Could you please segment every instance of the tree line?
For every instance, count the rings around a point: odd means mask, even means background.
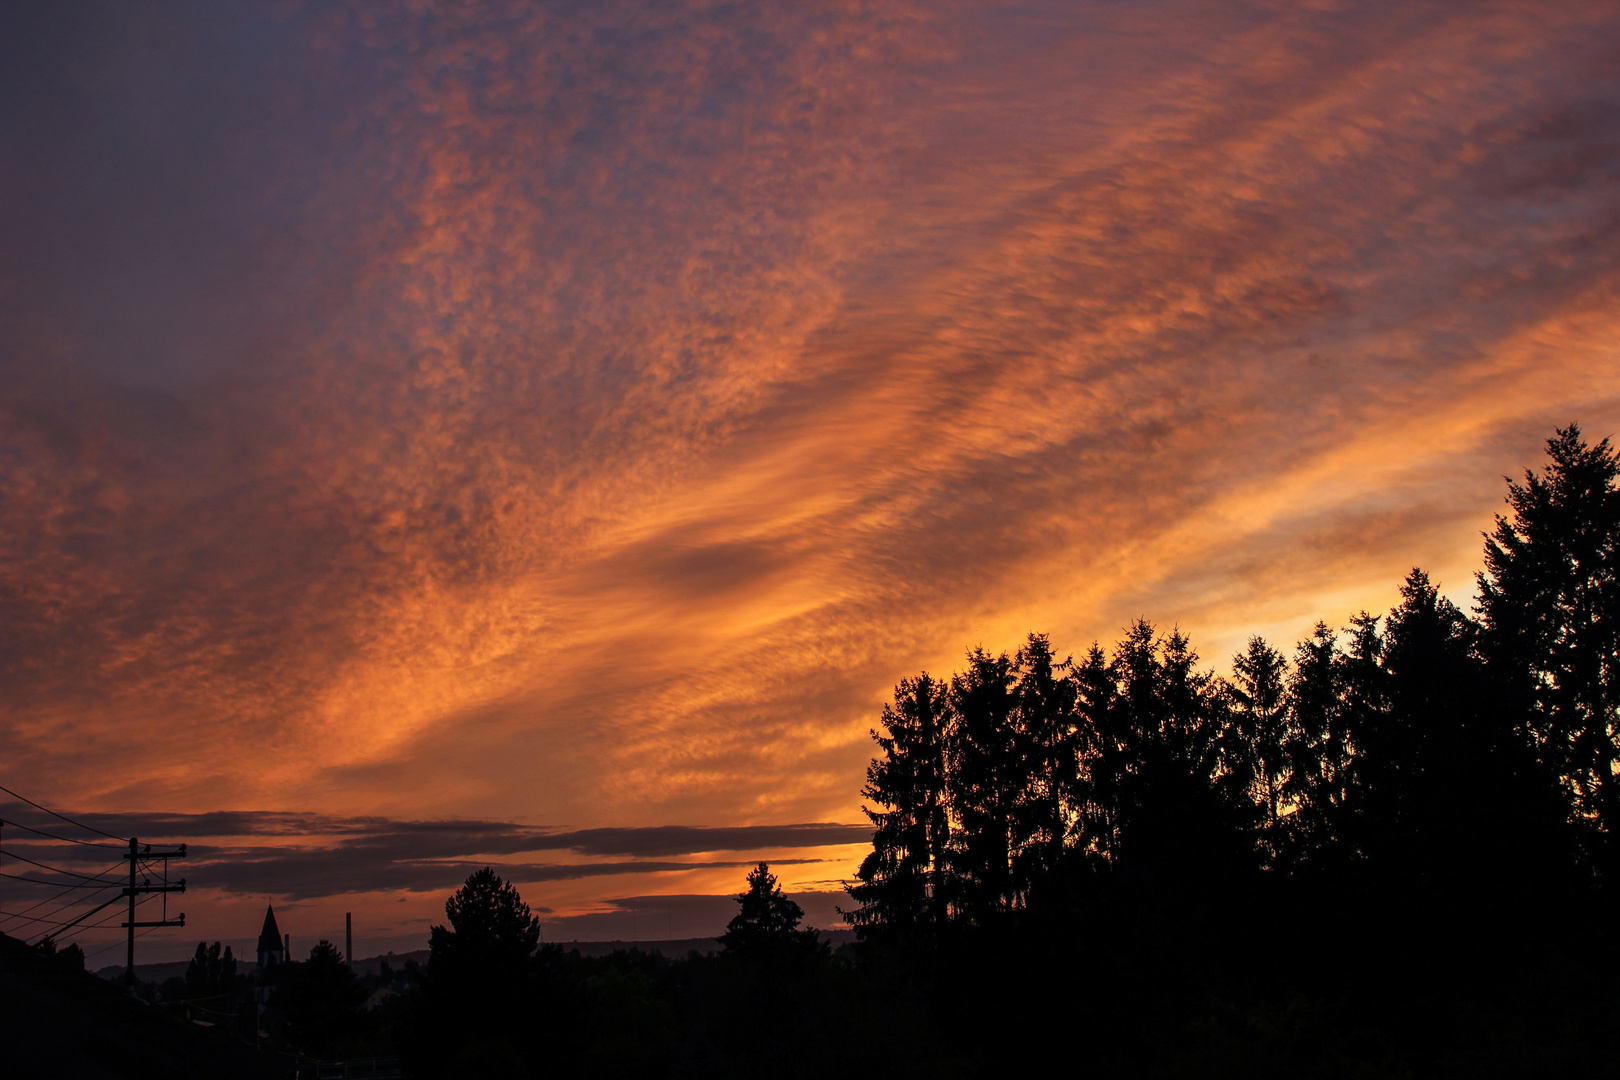
[[[900,682],[883,712],[865,788],[874,846],[858,870],[847,920],[869,937],[916,937],[1016,920],[1062,919],[1089,895],[1132,881],[1163,889],[1233,889],[1246,879],[1305,880],[1451,897],[1464,892],[1501,897],[1615,882],[1620,820],[1620,551],[1620,464],[1607,439],[1589,446],[1573,425],[1548,442],[1548,465],[1509,485],[1509,511],[1488,535],[1473,615],[1461,611],[1418,569],[1405,578],[1398,606],[1381,618],[1363,611],[1338,632],[1321,623],[1287,655],[1257,636],[1233,659],[1230,679],[1202,670],[1188,637],[1138,620],[1109,651],[1095,644],[1077,659],[1059,655],[1045,635],[1032,634],[1014,654],[971,651],[964,670],[942,679],[924,673]]]

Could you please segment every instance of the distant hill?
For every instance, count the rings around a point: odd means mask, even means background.
[[[429,954],[427,949],[398,954],[393,953],[361,959],[352,966],[359,975],[377,974],[383,961],[387,961],[395,971],[403,969],[407,961],[413,961],[425,965]],[[184,977],[190,960],[135,965],[136,974],[139,981],[160,985],[170,977]],[[105,980],[116,982],[123,978],[125,971],[123,964],[98,969],[95,974]],[[250,959],[245,963],[239,961],[238,972],[245,975],[255,971],[255,962]]]
[[[404,953],[389,953],[358,960],[351,965],[357,975],[375,975],[380,973],[381,964],[386,961],[392,970],[397,972],[403,969],[407,963],[413,961],[419,965],[426,966],[429,956],[429,950],[423,949]]]
[[[0,1012],[7,1035],[4,1057],[6,1075],[21,1078],[46,1077],[74,1080],[116,1080],[120,1078],[199,1080],[227,1077],[254,1080],[283,1077],[285,1071],[272,1059],[264,1057],[217,1030],[189,1024],[64,961],[41,954],[15,938],[0,934]]]
[[[546,942],[561,945],[565,952],[578,951],[582,957],[606,956],[616,951],[635,949],[645,952],[657,952],[669,958],[682,958],[694,951],[705,954],[721,951],[717,937],[684,939],[641,941],[628,941],[620,940],[580,942]],[[854,931],[848,929],[820,930],[820,939],[835,948],[857,940]]]
[[[631,941],[626,940],[549,942],[562,945],[565,951],[578,951],[582,957],[605,956],[620,950],[638,949],[644,952],[658,952],[667,957],[680,958],[693,951],[705,954],[719,951],[718,938],[691,938],[685,939]],[[358,975],[376,975],[385,960],[395,972],[403,969],[409,960],[425,967],[429,956],[427,948],[404,953],[391,953],[359,959],[352,966]],[[136,977],[144,982],[160,985],[170,977],[184,977],[189,960],[136,965]],[[820,930],[821,939],[835,947],[855,941],[855,933],[848,929]],[[98,969],[95,974],[108,981],[121,980],[125,970],[122,964]],[[250,959],[245,965],[239,961],[238,971],[245,975],[255,969]]]
[[[136,976],[140,981],[160,985],[170,977],[184,977],[190,960],[135,965]],[[126,967],[122,964],[97,969],[94,974],[103,979],[117,982],[125,976]],[[239,971],[251,970],[252,964],[245,967],[238,967]]]
[[[657,952],[669,958],[683,958],[693,951],[706,954],[718,951],[719,946],[716,938],[694,938],[656,941],[626,941],[622,940],[579,942],[546,942],[547,945],[555,944],[561,946],[565,953],[577,951],[583,957],[607,956],[614,952],[636,949],[646,953]]]

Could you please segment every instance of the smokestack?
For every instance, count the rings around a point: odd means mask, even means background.
[[[346,912],[345,917],[345,960],[352,968],[354,961],[352,939],[352,914]]]
[[[289,962],[292,960],[290,944],[290,933],[284,935],[284,959]]]

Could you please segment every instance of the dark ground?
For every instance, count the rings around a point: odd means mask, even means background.
[[[33,949],[11,937],[0,934],[0,1034],[3,1038],[5,1074],[18,1080],[57,1078],[64,1080],[200,1080],[227,1077],[255,1080],[282,1076],[284,1070],[217,1031],[186,1023],[128,994],[114,984]]]

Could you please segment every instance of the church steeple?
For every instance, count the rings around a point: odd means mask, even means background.
[[[275,919],[272,906],[267,904],[265,919],[258,941],[257,952],[258,970],[262,972],[286,959],[283,948],[283,940]]]

